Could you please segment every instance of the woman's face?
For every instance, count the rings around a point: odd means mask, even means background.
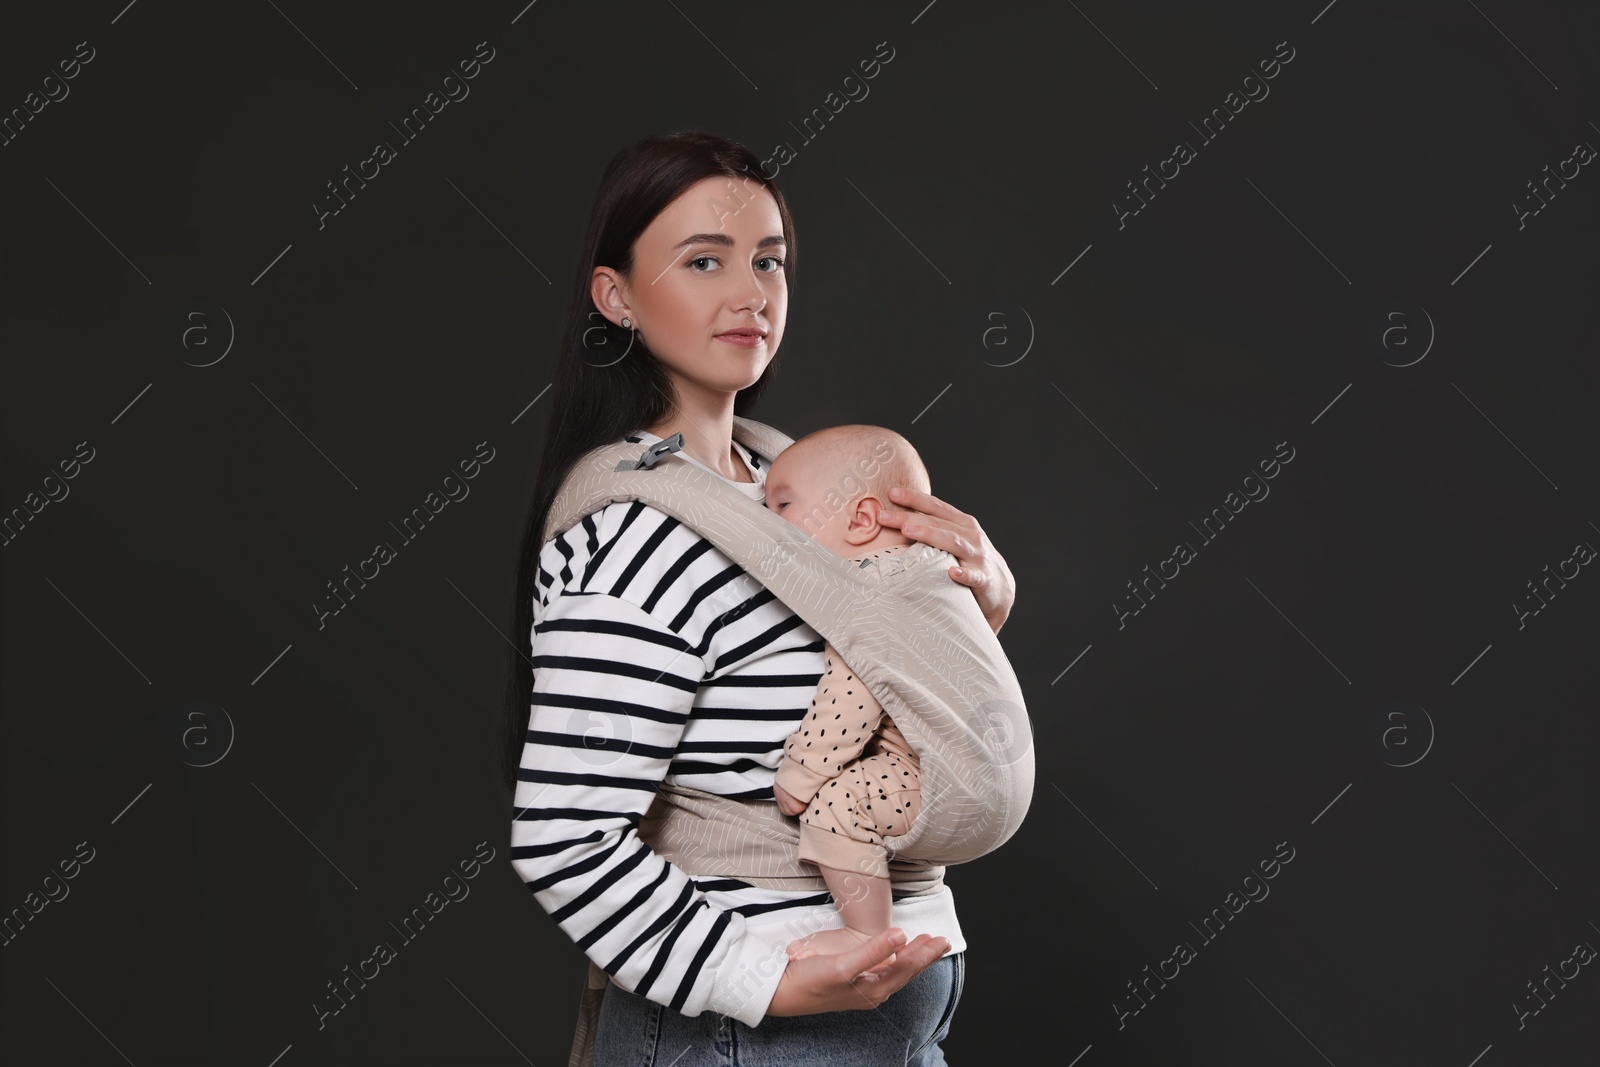
[[[627,279],[608,268],[596,268],[592,284],[596,305],[616,323],[626,314],[652,353],[663,362],[678,389],[678,400],[699,392],[713,407],[718,394],[731,394],[755,383],[777,350],[785,325],[788,293],[783,263],[787,251],[780,214],[771,194],[756,181],[718,176],[700,181],[685,191],[656,217],[635,241],[633,270]],[[760,333],[763,337],[739,337],[739,331]]]

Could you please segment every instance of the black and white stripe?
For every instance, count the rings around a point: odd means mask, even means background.
[[[534,677],[531,713],[516,791],[511,861],[529,889],[575,943],[624,987],[690,1016],[711,1009],[734,1014],[740,1005],[712,1003],[717,968],[739,962],[745,916],[790,907],[830,906],[828,895],[764,890],[730,878],[697,880],[656,856],[637,836],[638,825],[663,780],[734,798],[770,799],[784,741],[808,708],[825,665],[821,637],[698,533],[640,501],[611,503],[543,546],[531,647]]]
[[[746,934],[746,922],[809,921],[836,910],[828,893],[766,889],[732,878],[695,878],[658,856],[638,836],[639,823],[664,780],[732,798],[769,800],[786,739],[805,715],[825,667],[823,638],[698,532],[639,500],[610,503],[546,544],[540,554],[531,648],[534,676],[530,717],[514,801],[511,863],[540,904],[586,954],[624,988],[692,1017],[710,1009],[756,1026],[780,977],[770,969],[770,945]],[[960,935],[952,909],[929,920],[954,942]],[[750,977],[765,956],[758,991],[752,995]]]

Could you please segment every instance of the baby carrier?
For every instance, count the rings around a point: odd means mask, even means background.
[[[1019,682],[971,591],[946,573],[955,560],[948,552],[918,543],[901,553],[857,563],[839,556],[723,479],[679,456],[681,433],[650,446],[622,441],[589,451],[575,465],[552,504],[541,544],[613,501],[641,500],[697,531],[746,571],[751,580],[726,592],[729,611],[756,593],[756,580],[832,645],[880,703],[920,758],[923,808],[905,835],[883,838],[889,858],[943,865],[970,862],[999,847],[1017,831],[1031,803],[1035,771],[1031,728]],[[698,816],[739,823],[753,841],[780,816],[773,802],[731,800],[672,786],[674,804],[695,808]],[[794,441],[778,429],[735,415],[732,436],[769,461]],[[697,874],[733,874],[730,870],[697,869],[685,856],[684,869]]]
[[[697,531],[746,571],[749,578],[719,591],[731,611],[757,592],[758,581],[830,643],[881,704],[920,758],[922,807],[907,834],[883,838],[895,891],[911,895],[940,886],[945,865],[969,862],[999,847],[1017,831],[1031,803],[1035,772],[1031,727],[1017,678],[969,588],[948,577],[953,555],[919,542],[902,552],[856,564],[838,555],[719,477],[675,454],[682,446],[681,433],[650,446],[621,441],[589,451],[575,464],[554,500],[543,531],[541,545],[613,501],[642,500]],[[798,859],[798,820],[782,816],[773,801],[742,801],[664,782],[638,832],[656,853],[691,875],[736,878],[763,887],[825,892],[820,871]],[[608,975],[591,960],[586,972],[568,1067],[592,1067],[597,1023]],[[770,462],[793,439],[762,423],[734,415],[732,436]]]

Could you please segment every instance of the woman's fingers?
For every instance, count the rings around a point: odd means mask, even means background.
[[[915,939],[894,949],[892,960],[856,974],[853,983],[856,989],[873,1000],[875,1004],[881,1003],[949,951],[950,945],[947,939],[922,933]]]
[[[944,549],[959,559],[964,569],[980,561],[981,555],[973,539],[972,531],[935,524],[928,520],[921,520],[911,524],[914,530],[906,535]]]
[[[886,972],[891,969],[893,965],[897,960],[897,956],[892,953],[884,961],[861,973],[860,977],[868,979],[875,979],[880,977]]]
[[[947,518],[965,518],[965,514],[932,494],[906,487],[895,487],[890,490],[891,499],[901,507]]]
[[[977,557],[972,538],[975,531],[975,523],[968,527],[955,526],[945,521],[909,511],[884,511],[879,512],[879,520],[882,524],[895,527],[912,539],[944,549],[966,562]]]
[[[880,520],[890,525],[901,526],[907,522],[932,527],[966,527],[977,528],[976,521],[970,516],[932,495],[912,490],[903,495],[894,494],[892,507],[880,510]]]
[[[859,948],[851,952],[842,954],[854,969],[853,973],[863,971],[885,961],[890,956],[906,941],[905,932],[895,927],[891,927],[861,944]]]
[[[861,1010],[877,1007],[950,949],[948,939],[923,934],[906,944],[904,932],[892,927],[847,952],[790,958],[767,1013],[776,1017],[842,1010]]]
[[[891,490],[891,496],[899,508],[882,510],[879,514],[880,521],[901,529],[907,536],[944,549],[964,560],[978,558],[977,546],[982,542],[981,529],[974,518],[931,494],[912,489]]]
[[[881,981],[892,965],[889,961],[896,958],[897,952],[906,941],[906,934],[898,928],[891,927],[862,943],[858,948],[837,955],[844,975],[854,981],[877,983]],[[862,992],[871,992],[870,988]]]

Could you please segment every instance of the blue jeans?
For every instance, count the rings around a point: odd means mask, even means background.
[[[938,1067],[947,1063],[938,1043],[947,1036],[962,990],[965,968],[964,951],[937,960],[877,1008],[796,1016],[764,1017],[756,1028],[709,1011],[692,1018],[609,983],[605,991],[595,1036],[595,1067],[862,1067]]]

